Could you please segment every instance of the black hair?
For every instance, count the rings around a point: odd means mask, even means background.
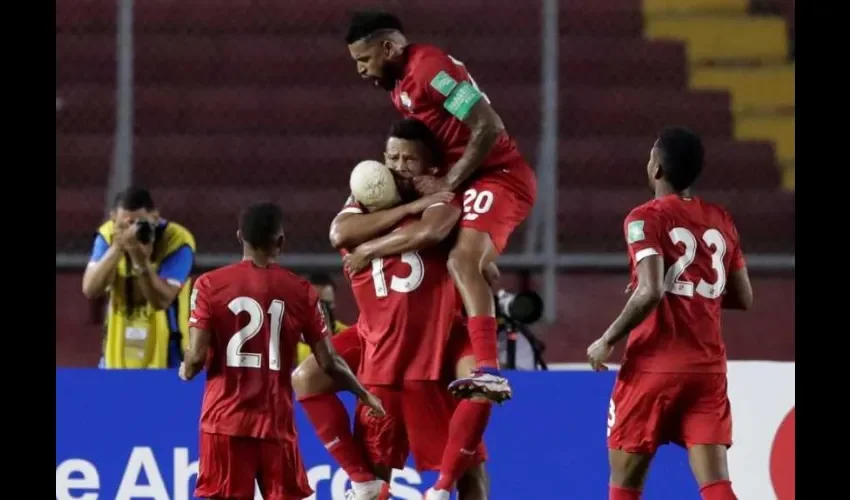
[[[420,142],[425,146],[431,156],[431,162],[435,165],[443,165],[443,151],[438,140],[431,130],[421,121],[411,118],[404,118],[393,123],[390,128],[389,137]]]
[[[283,224],[283,213],[280,207],[273,203],[269,202],[259,202],[251,205],[242,211],[240,218],[240,223],[239,228],[241,233],[242,239],[252,247],[258,249],[267,249],[275,245],[275,240],[282,228]]]
[[[397,31],[403,33],[404,29],[400,20],[395,16],[383,11],[367,10],[353,12],[345,37],[346,44],[351,44],[367,37],[379,31]]]
[[[668,126],[661,131],[658,137],[656,146],[660,155],[660,162],[664,178],[668,181],[675,190],[682,191],[690,187],[698,178],[703,170],[704,162],[704,147],[699,136],[687,128],[676,126]]]
[[[330,286],[334,289],[336,289],[336,285],[333,279],[330,274],[326,273],[315,273],[307,275],[306,278],[312,285],[321,286]]]
[[[154,201],[149,191],[143,187],[135,186],[130,186],[116,195],[114,203],[115,208],[121,208],[125,210],[132,211],[144,209],[150,211],[155,209]]]

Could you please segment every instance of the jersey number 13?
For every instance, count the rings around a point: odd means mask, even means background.
[[[418,252],[408,252],[402,254],[399,260],[410,267],[410,272],[407,277],[389,276],[389,285],[387,282],[387,277],[385,271],[385,262],[383,258],[379,258],[371,260],[371,274],[377,298],[383,298],[388,296],[390,290],[401,293],[409,293],[417,289],[422,283],[424,279],[424,264],[422,259]]]

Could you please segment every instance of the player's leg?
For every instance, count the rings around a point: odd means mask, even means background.
[[[679,439],[687,446],[690,464],[704,500],[735,500],[728,469],[727,450],[732,443],[732,429],[731,408],[727,394],[726,374],[692,374],[687,377],[688,382],[684,395],[689,398],[681,418],[681,435]]]
[[[501,376],[498,367],[497,330],[493,292],[486,277],[486,269],[503,250],[511,233],[531,213],[536,188],[531,170],[526,166],[518,166],[512,174],[508,168],[489,173],[472,183],[464,193],[464,211],[456,243],[449,255],[448,267],[463,301],[468,317],[468,332],[477,364],[472,374],[467,374],[455,381],[449,388],[460,397],[466,397],[471,389],[499,402],[510,398],[511,390],[505,378]]]
[[[319,438],[333,457],[348,474],[355,486],[362,483],[364,487],[373,488],[379,487],[375,475],[368,466],[363,449],[353,436],[351,430],[351,421],[344,405],[336,393],[338,389],[331,378],[321,370],[312,354],[296,368],[292,375],[292,385],[297,399],[301,404]],[[331,337],[336,351],[346,360],[352,370],[356,372],[360,357],[360,340],[355,326],[351,327]]]
[[[458,500],[486,500],[489,496],[489,480],[484,463],[480,463],[468,469],[460,478],[457,483]]]
[[[403,469],[409,453],[409,448],[406,431],[402,417],[400,389],[384,386],[370,386],[369,390],[381,400],[387,415],[383,417],[374,416],[366,406],[358,403],[355,412],[354,434],[356,441],[364,448],[366,461],[369,467],[383,483],[382,487],[388,485],[391,478],[392,469]],[[358,500],[363,499],[370,499],[382,500],[389,497],[389,488],[369,489],[358,489],[357,485],[353,483],[353,498]]]
[[[456,485],[463,498],[486,498],[486,482],[482,477],[483,467],[477,468],[486,458],[486,451],[481,443],[480,435],[474,442],[464,443],[457,440],[459,427],[475,427],[475,422],[457,418],[456,400],[446,391],[443,383],[439,381],[406,381],[402,397],[403,402],[402,407],[411,453],[419,471],[440,470],[440,477],[426,498],[448,498]],[[489,407],[491,403],[485,399],[483,405]],[[461,403],[475,404],[469,400]],[[464,485],[465,491],[461,491],[460,485]],[[469,355],[470,363],[475,361]]]
[[[237,437],[201,432],[199,443],[199,468],[196,482],[195,497],[224,500],[253,500],[255,478],[260,468],[260,458],[259,440],[243,437]]]
[[[653,457],[658,446],[669,441],[669,422],[672,411],[671,402],[675,400],[675,383],[667,374],[639,373],[624,370],[619,372],[609,405],[608,422],[608,439],[610,474],[609,483],[609,500],[637,500],[641,498],[644,483]]]

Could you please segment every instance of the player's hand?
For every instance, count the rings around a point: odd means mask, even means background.
[[[425,196],[445,191],[452,191],[451,185],[443,178],[438,178],[431,176],[420,176],[413,179],[414,186],[416,190],[420,195]]]
[[[418,199],[408,204],[407,205],[410,214],[413,215],[420,214],[433,205],[440,203],[449,203],[455,196],[453,192],[447,191],[442,191]]]
[[[348,271],[349,275],[353,275],[359,272],[369,265],[371,260],[368,255],[355,249],[354,251],[349,253],[343,257],[343,262],[344,268]]]
[[[608,367],[604,364],[612,352],[613,348],[604,337],[600,337],[589,346],[587,350],[587,354],[590,365],[594,371],[607,371]]]
[[[370,409],[370,415],[380,417],[386,416],[386,412],[383,407],[380,399],[372,393],[367,391],[360,399],[362,403]]]

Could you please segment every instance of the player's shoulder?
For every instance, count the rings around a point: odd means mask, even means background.
[[[421,62],[435,59],[446,60],[450,60],[449,55],[442,49],[436,46],[428,44],[410,44],[409,53],[410,62],[414,65]]]
[[[631,209],[625,220],[643,219],[657,217],[661,216],[664,212],[664,206],[660,199],[652,199]]]
[[[234,277],[241,275],[238,270],[240,265],[238,263],[221,267],[201,274],[195,281],[195,287],[212,291],[218,288],[224,284],[232,281]]]
[[[435,75],[444,72],[449,76],[458,77],[461,75],[454,74],[458,71],[457,65],[453,64],[451,57],[441,49],[433,45],[421,44],[415,44],[410,46],[408,56],[407,73],[406,77],[413,80],[418,81],[422,79],[427,79],[429,84]]]

